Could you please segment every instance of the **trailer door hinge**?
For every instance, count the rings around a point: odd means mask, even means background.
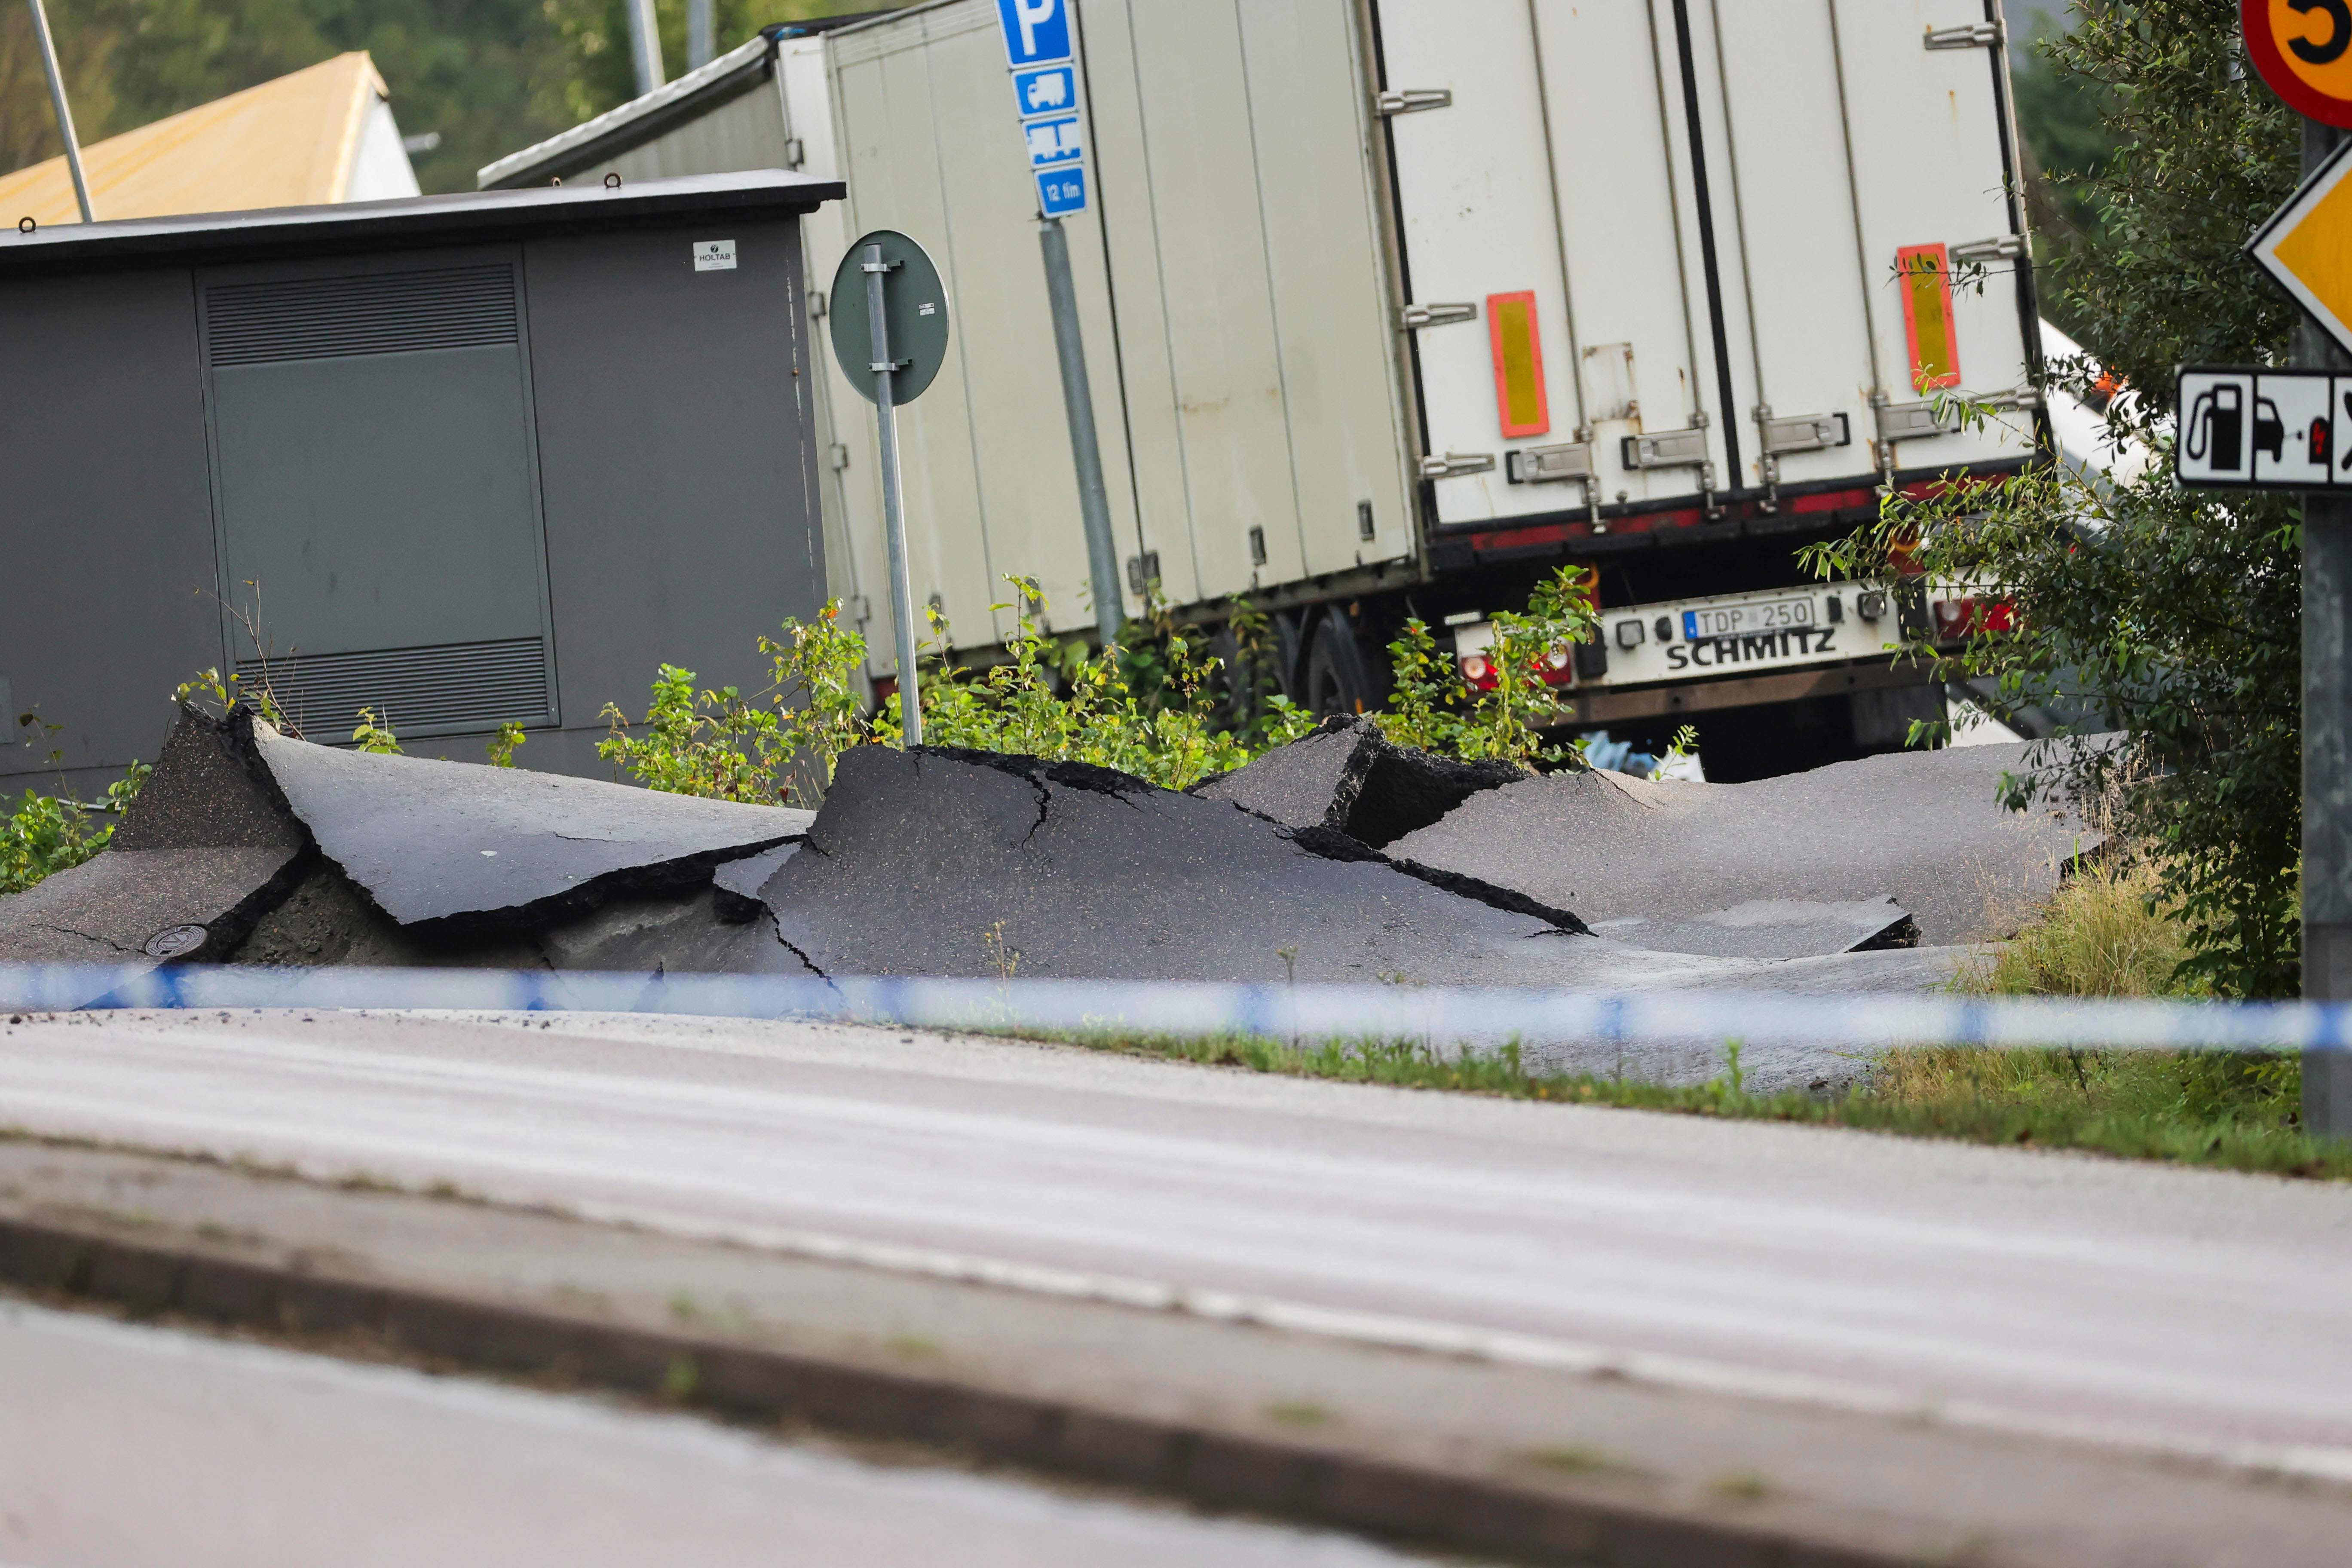
[[[1375,99],[1376,114],[1385,117],[1452,106],[1453,97],[1451,89],[1392,89],[1380,92]]]
[[[827,295],[825,290],[819,289],[808,290],[809,312],[812,319],[821,319],[824,316],[827,307]]]
[[[1418,470],[1421,478],[1433,479],[1464,476],[1491,471],[1496,467],[1492,454],[1463,454],[1448,452],[1444,454],[1424,456],[1419,460]]]
[[[828,447],[828,459],[833,469],[836,471],[845,470],[849,463],[849,450],[845,444],[835,443]]]
[[[2003,28],[1998,22],[1981,22],[1944,28],[1927,27],[1925,37],[1925,49],[1935,51],[2000,47]]]
[[[2004,259],[2014,260],[2025,257],[2027,243],[2023,236],[2009,235],[1993,238],[1952,246],[1949,251],[1950,259],[1956,263],[1973,263]]]
[[[784,144],[784,157],[787,167],[797,170],[803,166],[805,159],[804,142],[799,138],[787,138]]]
[[[1696,426],[1687,429],[1622,437],[1621,465],[1628,470],[1702,466],[1709,462],[1706,427]]]
[[[1983,405],[1998,411],[2035,411],[2042,408],[2044,400],[2040,389],[2029,385],[2011,390],[1989,395],[1982,400]]]
[[[1428,305],[1410,304],[1404,307],[1400,315],[1401,328],[1406,331],[1415,331],[1433,326],[1473,321],[1477,318],[1478,307],[1474,303],[1436,303]]]

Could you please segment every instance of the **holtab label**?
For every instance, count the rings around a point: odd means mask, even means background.
[[[695,241],[693,245],[693,261],[696,271],[707,271],[733,269],[737,268],[737,241],[732,238]]]

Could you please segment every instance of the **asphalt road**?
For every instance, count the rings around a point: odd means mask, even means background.
[[[0,1561],[15,1568],[593,1568],[652,1563],[885,1568],[1074,1568],[1078,1565],[1378,1568],[1407,1558],[1330,1534],[1201,1517],[954,1471],[873,1464],[837,1451],[772,1442],[689,1419],[0,1302]]]
[[[1801,1400],[1823,1390],[1929,1405],[1961,1421],[2117,1434],[2158,1445],[2298,1444],[2318,1469],[2352,1468],[2352,1189],[1790,1127],[1727,1123],[1271,1079],[1045,1047],[825,1026],[684,1020],[242,1015],[84,1016],[0,1027],[0,1125],[383,1177],[670,1225],[783,1227],[923,1249],[1270,1299],[1328,1311],[1337,1332],[1365,1314],[1677,1358],[1680,1373]]]

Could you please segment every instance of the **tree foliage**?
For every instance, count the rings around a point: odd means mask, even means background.
[[[2046,742],[2030,751],[2012,799],[2064,794],[2114,804],[2126,829],[2158,853],[2161,898],[2189,926],[2183,977],[2225,994],[2288,995],[2297,980],[2296,863],[2300,834],[2300,510],[2292,497],[2179,492],[2171,482],[2173,367],[2181,362],[2283,362],[2295,311],[2241,256],[2246,237],[2296,184],[2300,123],[2240,62],[2236,0],[2101,0],[2045,47],[2054,68],[2095,88],[2116,150],[2083,187],[2100,213],[2097,232],[2056,261],[2053,284],[2121,392],[2086,362],[2053,366],[2053,379],[2105,411],[2112,438],[2141,441],[2158,455],[2142,476],[2120,483],[2043,464],[1991,487],[1948,484],[1926,499],[1891,497],[1875,525],[1811,555],[1819,570],[1869,574],[1906,563],[1937,581],[1973,585],[1984,608],[1957,648],[1938,656],[1920,637],[1912,651],[1996,692],[2000,705],[2080,714],[2076,731],[2121,726],[2124,744],[2099,750]]]
[[[395,116],[405,133],[438,132],[439,146],[414,157],[420,183],[427,193],[473,189],[477,169],[635,96],[623,0],[75,0],[48,8],[79,132],[86,143],[137,127],[352,50],[367,49],[387,82]],[[56,155],[61,151],[26,5],[0,4],[0,174]],[[717,42],[721,50],[741,44],[766,24],[878,6],[878,0],[716,0]],[[686,0],[656,0],[667,76],[686,71]]]

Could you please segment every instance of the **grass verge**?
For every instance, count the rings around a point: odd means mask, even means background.
[[[2352,1145],[2315,1141],[2299,1131],[2300,1064],[2297,1058],[1908,1047],[1885,1052],[1864,1084],[1839,1097],[1822,1099],[1797,1090],[1762,1096],[1744,1089],[1734,1049],[1726,1073],[1702,1085],[1674,1086],[1531,1069],[1517,1047],[1454,1057],[1412,1041],[1359,1040],[1298,1044],[1245,1035],[1188,1038],[1118,1033],[1077,1033],[1057,1037],[1090,1047],[1273,1074],[1545,1101],[1859,1129],[2000,1145],[2058,1149],[2305,1178],[2352,1181]]]

